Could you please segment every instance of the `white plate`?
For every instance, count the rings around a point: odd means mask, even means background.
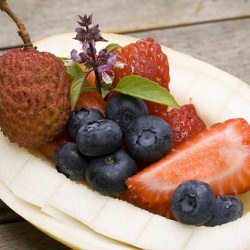
[[[243,117],[250,122],[250,114],[249,110],[250,100],[250,90],[248,85],[237,78],[210,65],[178,52],[172,50],[163,46],[163,51],[168,55],[170,66],[171,81],[170,84],[171,91],[180,104],[188,103],[191,101],[197,105],[198,111],[207,124],[225,120],[232,117]],[[134,249],[134,247],[124,244],[101,235],[78,221],[48,206],[46,212],[56,217],[50,217],[39,208],[17,197],[9,187],[9,182],[5,183],[0,181],[0,197],[7,205],[28,221],[47,234],[66,245],[75,249],[92,249],[96,250],[107,249]],[[243,218],[234,223],[212,229],[203,227],[196,228],[186,243],[183,249],[207,249],[211,248],[216,249],[216,244],[220,245],[219,249],[223,249],[227,250],[231,249],[240,250],[247,249],[250,244],[250,219],[250,215],[248,212]],[[60,56],[69,56],[71,49],[76,48],[80,49],[80,45],[77,41],[72,39],[75,35],[74,33],[67,33],[49,37],[35,43],[39,51],[48,51]],[[136,39],[131,37],[112,34],[103,34],[106,39],[113,43],[118,43],[122,45],[135,41]],[[3,179],[4,171],[0,172],[0,180]],[[107,44],[105,43],[99,43],[99,49]],[[249,209],[249,200],[247,195],[246,205]],[[166,245],[159,249],[169,249]],[[2,163],[0,170],[5,168]],[[141,242],[142,247],[146,242]],[[150,236],[148,240],[150,246]],[[177,238],[182,236],[175,235]],[[204,87],[206,90],[204,94]]]

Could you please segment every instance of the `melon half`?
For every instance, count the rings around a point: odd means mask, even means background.
[[[61,174],[57,173],[53,165],[40,156],[22,149],[10,142],[1,133],[0,138],[0,198],[11,208],[42,231],[66,245],[74,249],[114,250],[121,249],[181,250],[201,250],[205,249],[236,250],[250,249],[250,194],[246,193],[240,196],[245,208],[243,217],[233,222],[214,227],[203,227],[187,226],[151,213],[120,200],[102,195],[90,189],[83,183],[71,181]],[[223,121],[229,118],[244,117],[250,124],[250,86],[237,78],[210,65],[186,55],[162,46],[163,51],[167,54],[169,60],[171,80],[169,88],[179,104],[194,103],[200,116],[207,125]],[[76,35],[72,33],[65,33],[46,38],[35,43],[39,50],[51,52],[58,56],[68,57],[73,48],[80,50],[80,44],[72,38]],[[111,43],[117,43],[124,45],[137,40],[127,36],[104,33],[103,37]],[[108,44],[100,42],[98,49],[102,48]]]

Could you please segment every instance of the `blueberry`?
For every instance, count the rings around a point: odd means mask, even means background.
[[[147,115],[139,117],[133,120],[125,133],[124,140],[127,147],[128,152],[134,159],[139,161],[145,164],[149,164],[160,159],[164,156],[171,150],[172,142],[172,130],[168,123],[158,117],[151,115]]]
[[[131,121],[140,116],[148,114],[148,110],[147,106],[143,100],[130,96],[122,94],[120,94],[111,98],[107,103],[106,110],[105,109],[106,118],[111,119],[117,122],[122,129],[122,130],[126,130]]]
[[[68,125],[68,132],[71,138],[76,139],[76,135],[81,126],[89,122],[92,122],[101,119],[103,119],[103,115],[102,114],[99,110],[92,108],[81,108],[73,112],[69,120]]]
[[[124,151],[119,150],[114,153],[106,156],[93,159],[90,161],[86,173],[86,179],[90,186],[95,190],[105,195],[117,195],[123,193],[127,188],[125,181],[127,178],[137,173],[138,171],[135,161]]]
[[[87,166],[87,162],[81,153],[78,151],[76,143],[71,142],[67,142],[57,147],[54,153],[54,161],[57,171],[63,174],[67,177],[73,180],[77,180],[84,179],[85,177],[85,173]]]
[[[205,224],[208,226],[212,226],[221,225],[235,220],[241,217],[243,212],[243,205],[239,198],[235,196],[229,195],[226,195],[222,196],[218,196],[216,199],[215,207],[214,212],[212,216],[208,222]]]
[[[178,221],[185,224],[194,225],[202,225],[206,223],[211,217],[213,213],[216,200],[216,198],[210,186],[206,183],[201,181],[195,180],[191,180],[182,183],[178,186],[173,195],[171,201],[172,210],[173,214]]]
[[[122,131],[118,124],[111,120],[107,119],[103,119],[97,121],[91,122],[86,125],[81,127],[78,132],[76,138],[76,142],[78,146],[79,151],[83,154],[92,157],[96,157],[108,154],[113,152],[117,150],[121,147],[122,139]]]

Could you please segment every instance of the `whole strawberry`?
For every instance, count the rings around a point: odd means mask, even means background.
[[[197,113],[194,105],[192,104],[188,104],[184,105],[179,108],[174,108],[169,111],[160,114],[161,118],[162,118],[167,122],[168,122],[172,129],[173,135],[173,147],[175,147],[179,144],[189,139],[197,134],[202,130],[206,128],[205,124],[204,123]]]
[[[24,44],[23,49],[14,50],[6,53],[0,57],[0,126],[3,134],[9,137],[10,141],[27,148],[35,148],[40,146],[51,140],[62,131],[67,122],[70,112],[70,81],[65,67],[62,61],[51,53],[41,52],[37,51],[32,45],[28,34],[21,20],[15,16],[16,23],[19,28],[19,34],[23,40]],[[13,13],[9,8],[6,1],[0,1],[0,5],[1,9],[13,17]]]
[[[119,80],[125,76],[133,74],[144,77],[157,83],[163,87],[169,90],[169,82],[170,80],[168,59],[166,55],[162,52],[161,47],[155,40],[151,38],[141,39],[134,43],[131,43],[121,48],[119,52],[118,61],[123,64],[123,68],[114,68],[115,79],[114,80],[114,85],[115,87]]]
[[[133,74],[146,78],[156,83],[169,90],[169,83],[170,79],[169,70],[169,65],[167,56],[162,50],[160,44],[151,38],[137,40],[135,43],[131,43],[123,47],[118,51],[119,55],[117,60],[123,67],[113,67],[114,77],[114,81],[112,86],[115,87],[119,81],[121,79],[125,76]],[[145,101],[148,107],[150,114],[154,115],[158,115],[162,112],[166,112],[167,108],[165,105],[160,104],[149,101]]]

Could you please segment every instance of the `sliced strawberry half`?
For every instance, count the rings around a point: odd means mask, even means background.
[[[167,217],[171,217],[170,208],[170,202],[172,194],[178,185],[184,181],[193,179],[202,180],[210,184],[216,195],[244,193],[250,189],[250,126],[243,118],[226,120],[226,122],[214,125],[209,128],[204,130],[194,137],[178,146],[176,149],[159,161],[151,165],[127,180],[128,191],[122,195],[122,198],[140,207]]]

